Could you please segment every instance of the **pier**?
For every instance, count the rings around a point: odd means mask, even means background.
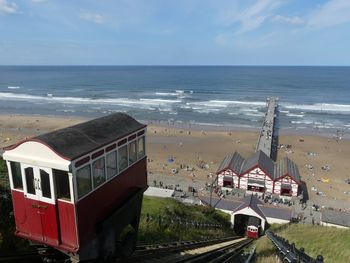
[[[267,111],[265,115],[265,119],[262,125],[262,127],[259,136],[256,148],[256,152],[260,150],[264,152],[267,155],[273,160],[276,160],[277,150],[277,140],[278,136],[274,130],[275,129],[276,113],[278,105],[278,98],[276,97],[271,97],[267,99]]]

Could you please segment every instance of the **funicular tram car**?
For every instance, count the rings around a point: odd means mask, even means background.
[[[247,224],[246,232],[246,236],[249,238],[255,239],[259,238],[260,227],[259,223],[259,219],[255,217],[249,217]]]
[[[3,157],[7,163],[9,173],[16,227],[16,235],[29,240],[55,248],[69,255],[73,261],[88,260],[109,257],[123,250],[114,244],[125,245],[129,250],[134,248],[140,215],[143,193],[147,188],[147,165],[145,144],[146,126],[125,114],[116,113],[111,115],[66,128],[25,140],[4,149]],[[124,235],[127,229],[131,229],[128,233]],[[121,232],[125,238],[121,240]]]

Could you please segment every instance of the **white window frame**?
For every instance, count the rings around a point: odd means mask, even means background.
[[[147,128],[144,128],[110,143],[92,152],[82,156],[72,162],[72,171],[71,175],[72,185],[72,191],[75,193],[71,193],[71,199],[73,203],[77,202],[81,200],[116,177],[123,172],[128,169],[133,165],[134,165],[147,156],[147,138],[146,134],[147,132]],[[77,171],[87,165],[90,165],[91,180],[92,190],[83,196],[78,197],[77,186]],[[96,160],[103,157],[104,158],[105,168],[105,181],[97,187],[95,189],[93,182],[93,174],[92,163]],[[114,151],[116,152],[117,172],[110,178],[108,178],[107,171],[107,162],[106,158],[108,154],[112,153]],[[118,161],[119,155],[119,149],[126,145],[127,149],[127,165],[124,169],[119,171],[119,165]],[[129,162],[129,143],[134,142],[132,141],[136,141],[136,152],[137,158],[135,162],[131,164]],[[138,153],[138,139],[142,137],[144,138],[144,148],[145,154],[140,160]],[[85,158],[90,157],[89,161],[83,164],[78,167],[75,167],[76,162]],[[92,155],[100,150],[104,149],[104,153],[100,156],[99,156],[92,160]],[[106,152],[107,147],[114,145],[112,144],[116,144],[116,148]],[[135,135],[135,139],[128,141],[128,137]],[[118,145],[118,143],[126,139],[126,141],[124,144]],[[142,135],[137,136],[138,133],[144,131]]]
[[[56,204],[56,194],[54,186],[52,169],[43,167],[24,164],[21,164],[22,176],[22,181],[24,178],[23,185],[25,197],[34,200],[52,204]],[[35,188],[35,194],[32,194],[28,193],[26,177],[25,176],[25,169],[28,168],[33,168],[34,179],[38,180],[37,183],[40,184],[40,189],[36,187]],[[48,173],[49,175],[51,198],[44,197],[42,194],[41,185],[40,170],[42,170]]]
[[[24,192],[24,185],[23,176],[22,167],[21,169],[22,164],[20,162],[16,162],[20,164],[21,175],[22,179],[22,189],[14,188],[13,177],[11,165],[11,162],[15,162],[16,161],[11,161],[7,160],[6,163],[9,177],[10,187],[11,190],[19,191],[20,192]]]

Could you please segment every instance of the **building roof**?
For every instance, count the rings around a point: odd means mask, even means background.
[[[278,163],[274,163],[263,151],[259,151],[251,157],[245,160],[237,151],[236,153],[227,155],[221,163],[217,171],[217,175],[218,174],[227,169],[230,169],[240,176],[246,173],[251,170],[255,167],[259,167],[274,181],[279,178],[287,176],[290,176],[296,183],[301,184],[301,177],[297,165],[291,160],[287,157],[281,159]]]
[[[215,198],[211,198],[211,205],[210,202],[210,197],[204,196],[199,197],[199,198],[204,204],[212,206],[212,207],[224,210],[232,211],[242,203],[239,201],[234,201],[222,199]]]
[[[274,178],[275,179],[280,178],[285,176],[289,176],[295,181],[298,183],[300,183],[301,177],[300,179],[300,174],[297,166],[294,162],[287,157],[286,157],[282,159],[276,164],[275,163]]]
[[[230,154],[226,156],[220,165],[217,171],[217,175],[218,174],[227,169],[231,169],[234,172],[239,175],[241,172],[242,165],[244,161],[244,159],[238,152],[234,152],[234,154]]]
[[[235,213],[247,207],[249,207],[253,210],[263,218],[265,218],[265,216],[262,211],[261,211],[259,206],[262,205],[262,202],[256,197],[252,195],[249,195],[242,199],[242,204],[233,211],[233,213]]]
[[[240,201],[236,201],[224,199],[212,198],[211,201],[212,206],[216,208],[231,211],[234,213],[236,213],[245,208],[249,207],[253,210],[263,218],[265,219],[267,217],[285,220],[290,220],[292,216],[292,210],[285,208],[274,207],[266,205],[259,200],[258,198],[253,195],[249,195],[244,198]],[[200,199],[205,204],[209,205],[210,201],[210,197],[201,196]]]
[[[15,148],[20,144],[24,143],[27,141],[35,141],[43,143],[65,159],[72,160],[79,157],[100,147],[124,137],[133,132],[145,127],[146,125],[140,123],[128,115],[123,113],[115,113],[110,115],[58,130],[32,138],[18,144],[5,148],[5,150]]]
[[[274,172],[274,164],[272,160],[263,152],[262,151],[258,151],[258,152],[248,159],[247,159],[244,161],[242,169],[241,174],[243,174],[250,170],[256,166],[258,166],[267,173],[267,175],[273,178]]]
[[[173,197],[175,190],[159,188],[157,187],[148,187],[148,188],[144,193],[145,196],[153,196],[157,197],[168,198]]]
[[[347,213],[333,210],[327,209],[325,209],[321,211],[321,220],[322,222],[329,223],[341,226],[350,227],[350,213]]]
[[[266,217],[275,218],[286,220],[291,220],[292,216],[292,210],[290,209],[285,208],[281,208],[269,206],[261,205],[263,206],[259,206],[259,207],[262,212]]]

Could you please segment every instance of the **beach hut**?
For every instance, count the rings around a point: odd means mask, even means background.
[[[301,188],[301,180],[298,167],[294,162],[287,157],[285,157],[278,162],[275,166],[274,173],[274,189],[273,193],[283,196],[287,196],[294,197],[298,195]]]

